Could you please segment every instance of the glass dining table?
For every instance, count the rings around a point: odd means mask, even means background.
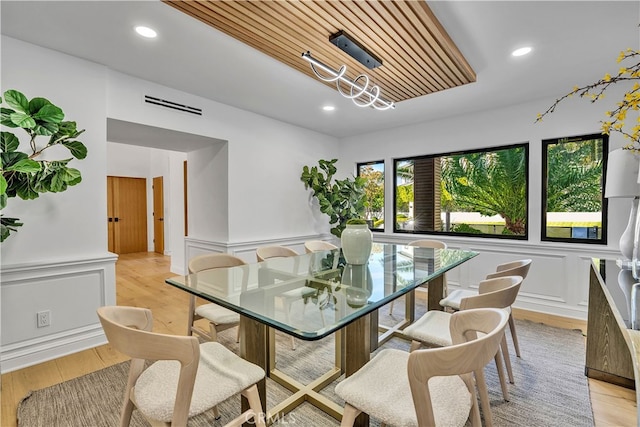
[[[379,342],[401,333],[401,329],[414,320],[415,289],[428,283],[428,309],[442,309],[438,303],[444,294],[443,274],[474,257],[479,253],[465,250],[422,248],[400,244],[374,243],[368,262],[362,266],[345,263],[340,250],[323,251],[286,258],[273,258],[261,262],[229,268],[207,270],[194,274],[169,278],[166,283],[240,314],[240,356],[264,368],[270,378],[294,392],[292,396],[265,411],[267,420],[278,419],[305,401],[309,402],[340,421],[343,408],[318,392],[343,374],[348,376],[354,373],[368,361]],[[313,341],[335,334],[335,367],[311,383],[304,385],[275,367],[275,329],[302,340]],[[384,328],[384,334],[379,335],[377,309],[402,296],[406,298],[405,319],[396,326]],[[263,404],[266,407],[266,379],[257,384]],[[368,416],[362,413],[355,425],[368,425]],[[249,404],[242,398],[243,411]]]

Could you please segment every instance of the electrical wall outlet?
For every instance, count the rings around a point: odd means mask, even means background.
[[[50,326],[51,318],[51,314],[50,310],[44,310],[46,311],[41,311],[36,313],[37,315],[37,327],[40,328]]]

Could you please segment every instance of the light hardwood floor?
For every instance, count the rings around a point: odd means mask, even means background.
[[[154,315],[154,331],[183,335],[186,333],[188,298],[187,294],[165,284],[164,279],[173,275],[169,270],[169,258],[151,252],[146,253],[121,255],[116,265],[116,281],[117,304],[138,306],[150,308]],[[21,399],[30,391],[50,386],[107,367],[127,359],[116,352],[108,344],[98,347],[2,375],[2,412],[0,421],[2,427],[12,427],[17,425],[16,417],[17,407]],[[594,380],[589,380],[590,393],[596,427],[623,426],[636,426],[635,391]],[[514,310],[514,315],[519,318],[548,324],[552,326],[586,330],[586,322],[519,310]]]

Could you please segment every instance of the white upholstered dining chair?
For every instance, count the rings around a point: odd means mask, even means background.
[[[462,299],[460,306],[460,311],[479,308],[490,308],[503,309],[508,317],[508,311],[504,309],[509,307],[517,296],[522,280],[522,276],[508,276],[480,281],[479,293]],[[412,340],[411,351],[417,349],[421,346],[433,347],[450,346],[453,341],[450,335],[448,326],[453,316],[450,312],[430,310],[415,322],[403,330],[403,334]],[[504,376],[501,353],[497,352],[495,356],[496,367],[499,376],[504,399],[508,401],[509,395]],[[508,356],[505,362],[510,383],[514,383],[512,368]],[[503,335],[500,346],[504,355],[507,344]],[[481,395],[481,402],[484,409],[489,407],[489,402],[483,400]]]
[[[496,272],[487,275],[485,279],[508,276],[521,276],[523,280],[527,277],[532,261],[531,259],[524,259],[501,264],[496,267]],[[454,290],[446,297],[439,302],[441,306],[455,310],[459,310],[461,300],[466,297],[476,295],[476,291],[466,290]],[[508,308],[510,314],[509,319],[509,328],[517,357],[521,357],[519,345],[517,337],[516,329],[511,307]],[[504,357],[508,358],[508,353],[504,353]]]
[[[484,380],[474,383],[473,375],[482,378],[483,367],[497,354],[509,316],[504,310],[492,309],[465,310],[454,314],[448,326],[454,344],[447,347],[418,350],[409,353],[395,349],[384,349],[355,373],[342,381],[336,387],[334,392],[346,402],[341,427],[351,426],[362,411],[390,426],[463,426],[470,417],[473,426],[481,426],[476,394],[476,384],[481,397],[488,395]],[[483,407],[486,425],[492,425],[491,411],[486,412]]]
[[[188,335],[196,334],[207,340],[213,341],[217,341],[217,333],[234,327],[239,326],[240,318],[239,314],[222,306],[212,303],[197,305],[197,299],[195,295],[190,295],[190,299],[188,325]],[[198,255],[189,261],[188,268],[190,274],[197,273],[205,270],[234,267],[246,264],[243,260],[230,254],[216,253]],[[207,331],[197,326],[194,321],[205,318],[209,323],[209,330]],[[235,339],[239,342],[239,328]]]
[[[265,426],[261,402],[256,384],[266,376],[263,369],[239,357],[216,341],[199,344],[197,337],[160,334],[152,332],[152,311],[142,308],[118,306],[100,307],[97,312],[107,338],[113,348],[131,357],[130,367],[121,414],[120,427],[128,426],[135,408],[154,425],[186,426],[188,418],[209,410],[234,395],[241,394],[248,399],[250,408],[225,426],[240,426],[252,418],[256,425]],[[145,369],[147,361],[155,361]]]

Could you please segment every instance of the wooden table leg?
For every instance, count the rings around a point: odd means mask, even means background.
[[[443,274],[433,279],[428,282],[428,310],[439,310],[441,311],[445,309],[440,305],[440,301],[444,296],[444,285]]]
[[[351,375],[369,361],[370,357],[371,342],[370,327],[370,315],[366,315],[358,319],[345,327],[345,350],[346,354],[345,361],[345,374],[347,377]],[[361,427],[365,427],[369,426],[369,415],[362,413],[355,421],[354,426]]]
[[[268,327],[259,322],[241,315],[240,324],[240,356],[246,360],[261,367],[268,373]],[[258,390],[263,410],[266,417],[266,378],[257,383]],[[249,404],[247,398],[241,397],[241,408],[243,412],[249,409]],[[254,427],[254,422],[243,423],[243,427]]]

